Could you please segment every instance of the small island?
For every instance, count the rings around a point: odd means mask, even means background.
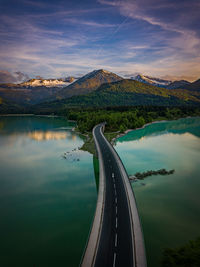
[[[150,170],[142,173],[138,172],[134,174],[136,175],[129,176],[129,179],[133,181],[142,180],[147,177],[149,176],[156,175],[170,175],[174,173],[176,171],[173,169],[168,171],[165,169],[161,169],[156,171]]]

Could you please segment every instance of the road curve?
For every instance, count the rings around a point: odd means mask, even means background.
[[[146,262],[145,251],[142,232],[134,195],[125,169],[118,155],[114,149],[104,136],[102,130],[104,128],[104,124],[99,124],[93,128],[93,135],[98,154],[100,167],[100,178],[99,191],[96,210],[93,224],[84,257],[83,256],[82,267],[88,267],[92,266],[97,267],[146,267]]]

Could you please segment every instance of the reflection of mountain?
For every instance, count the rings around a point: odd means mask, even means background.
[[[168,121],[161,123],[156,123],[149,125],[144,128],[129,132],[128,134],[119,139],[118,138],[118,142],[129,141],[138,140],[144,138],[144,137],[153,136],[169,133],[180,134],[186,133],[190,133],[195,136],[200,137],[200,117],[195,117],[197,118],[189,118],[181,119],[173,121]]]
[[[53,131],[45,131],[47,132],[41,131],[33,131],[35,132],[30,132],[28,133],[28,137],[37,141],[56,140],[66,139],[68,135],[68,133],[67,132]]]
[[[72,134],[71,138],[72,136],[72,140],[74,140],[75,141],[77,137],[77,136]]]

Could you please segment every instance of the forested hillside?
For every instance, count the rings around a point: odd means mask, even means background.
[[[102,109],[75,110],[71,109],[66,111],[66,115],[68,119],[77,121],[78,130],[83,133],[91,131],[93,127],[99,123],[106,122],[106,131],[113,132],[118,131],[123,132],[128,129],[133,129],[141,127],[145,124],[156,120],[175,119],[182,117],[191,116],[200,116],[200,108],[172,107],[149,107],[139,106],[137,107],[121,107]]]

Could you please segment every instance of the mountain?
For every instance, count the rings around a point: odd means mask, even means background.
[[[65,87],[69,85],[73,82],[77,80],[77,79],[71,76],[68,76],[70,77],[55,79],[46,79],[40,78],[34,79],[30,79],[27,81],[20,83],[2,83],[0,84],[0,88],[13,88],[18,89],[16,88],[21,88],[26,89],[24,88],[41,87]]]
[[[0,96],[9,101],[11,101],[21,104],[35,104],[46,101],[51,100],[60,99],[70,97],[74,95],[78,95],[87,93],[96,90],[101,84],[116,81],[124,79],[113,73],[109,72],[105,70],[96,70],[82,77],[77,80],[73,77],[62,78],[58,79],[32,79],[22,83],[18,84],[0,84]]]
[[[72,77],[66,77],[68,78],[52,79],[31,79],[25,82],[17,84],[11,83],[6,83],[0,84],[0,96],[9,101],[14,102],[15,102],[21,105],[24,104],[35,104],[44,101],[47,99],[51,98],[57,93],[64,87],[67,85],[73,84],[71,83],[76,79]]]
[[[152,85],[154,85],[160,87],[166,87],[172,83],[172,81],[162,79],[148,76],[142,75],[140,74],[134,77],[131,77],[131,79],[141,82],[146,83]]]
[[[43,79],[40,77],[18,84],[0,84],[0,97],[4,100],[0,107],[7,106],[15,104],[21,107],[31,105],[36,105],[33,110],[41,110],[49,112],[56,112],[63,109],[63,108],[75,106],[93,106],[144,105],[200,105],[200,79],[193,83],[190,83],[186,81],[177,81],[173,82],[147,76],[138,75],[136,78],[141,81],[130,79],[125,79],[111,72],[102,69],[91,72],[77,80],[71,77],[56,79]],[[156,86],[151,83],[155,82],[159,83],[159,86]],[[161,84],[166,84],[162,88]],[[68,86],[64,86],[64,84],[69,84]]]
[[[21,87],[13,85],[14,86],[6,87],[0,87],[0,97],[1,97],[9,101],[17,103],[21,105],[25,104],[34,104],[38,103],[43,102],[47,99],[48,99],[55,95],[62,88],[58,87],[48,87],[44,86],[32,87]]]
[[[140,75],[134,76],[136,77],[131,77],[131,79],[141,82],[151,85],[152,85],[164,88],[171,89],[181,88],[185,88],[185,86],[190,85],[190,82],[189,82],[185,80],[175,81],[173,82],[169,80],[166,80],[158,78],[142,75],[138,74]]]
[[[67,98],[76,95],[86,94],[90,92],[94,91],[101,85],[105,83],[109,83],[117,81],[123,80],[123,78],[111,72],[101,69],[99,70],[95,70],[89,73],[82,77],[72,84],[64,88],[56,94],[56,98],[59,99]]]
[[[188,92],[188,90],[184,90],[180,89],[179,90],[173,89],[169,90],[165,88],[157,87],[136,81],[132,80],[127,80],[126,79],[108,84],[103,84],[96,90],[87,94],[77,96],[73,96],[69,98],[54,101],[50,102],[42,103],[33,107],[33,112],[45,114],[50,113],[62,113],[66,108],[79,107],[88,107],[123,106],[154,105],[157,106],[175,106],[200,105],[200,93],[196,92]]]
[[[103,85],[97,89],[100,91],[104,91],[121,92],[125,93],[142,94],[152,96],[150,95],[168,98],[174,97],[186,103],[191,101],[192,102],[196,102],[200,104],[200,93],[196,92],[188,92],[188,90],[180,89],[179,90],[173,89],[169,90],[165,88],[158,87],[151,85],[145,84],[137,81],[129,80],[124,80],[117,82]]]
[[[196,81],[184,86],[182,86],[180,87],[188,90],[195,91],[196,91],[200,92],[200,79],[196,80]]]
[[[25,113],[25,108],[13,102],[7,100],[1,97],[0,98],[0,114],[14,114]]]
[[[70,78],[62,79],[31,79],[26,82],[19,84],[19,86],[24,87],[36,87],[40,86],[51,87],[65,87],[69,85],[74,81],[73,77],[68,77]]]
[[[169,89],[184,88],[186,88],[184,87],[191,84],[191,83],[185,80],[181,80],[179,81],[175,81],[170,83],[166,88]]]

